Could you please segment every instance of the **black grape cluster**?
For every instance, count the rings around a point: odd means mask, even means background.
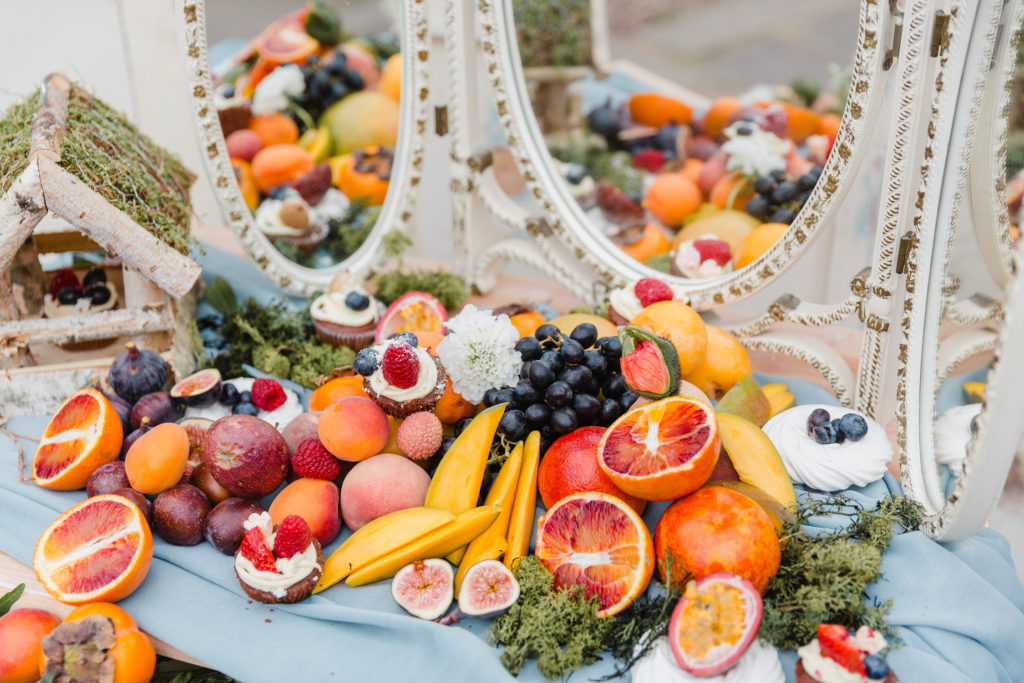
[[[365,85],[362,76],[355,70],[347,66],[347,57],[341,50],[335,52],[331,60],[321,62],[317,56],[310,56],[302,70],[306,84],[305,91],[295,99],[296,103],[308,112],[314,120],[318,119],[328,107],[350,94],[362,90]]]

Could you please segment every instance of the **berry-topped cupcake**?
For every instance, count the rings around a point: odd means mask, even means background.
[[[381,345],[365,348],[356,355],[355,368],[364,378],[363,383],[367,395],[378,403],[388,415],[398,418],[405,418],[413,413],[432,409],[444,393],[447,377],[439,360],[418,345],[415,335],[407,331],[396,335]]]
[[[874,683],[883,681],[887,683],[898,683],[898,678],[884,658],[878,654],[886,647],[885,637],[867,626],[862,626],[854,632],[836,624],[819,624],[817,638],[796,650],[801,658],[797,662],[795,672],[797,683]]]
[[[347,273],[341,273],[333,279],[327,292],[313,300],[310,310],[317,336],[322,342],[336,346],[346,346],[356,350],[363,349],[373,341],[380,311],[380,304]]]
[[[234,566],[236,575],[244,591],[250,598],[266,604],[300,602],[310,595],[321,574],[324,562],[323,550],[304,519],[296,515],[289,515],[275,529],[269,512],[252,513],[243,524],[246,533],[235,556]]]
[[[98,267],[89,270],[80,283],[74,272],[68,268],[62,269],[55,274],[48,285],[44,301],[43,312],[46,318],[53,318],[104,311],[114,308],[118,300],[117,288],[108,282],[105,271]]]
[[[309,204],[294,190],[282,199],[268,198],[261,203],[256,211],[255,222],[258,229],[272,241],[279,241],[291,244],[305,252],[310,253],[326,238],[328,231],[326,224],[318,220]]]
[[[715,234],[707,234],[695,240],[680,243],[671,262],[671,270],[673,274],[689,278],[707,278],[716,277],[729,272],[733,269],[732,258],[732,250],[728,242],[720,239]]]
[[[676,300],[686,303],[688,299],[684,294],[675,290],[665,281],[655,278],[644,278],[631,285],[614,290],[609,294],[608,305],[608,319],[616,325],[626,325],[645,308],[650,305],[661,301]]]

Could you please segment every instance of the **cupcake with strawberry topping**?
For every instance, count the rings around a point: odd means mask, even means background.
[[[817,638],[796,650],[801,657],[797,662],[795,672],[797,683],[873,683],[883,681],[887,683],[898,683],[899,679],[879,653],[887,646],[883,635],[866,626],[862,626],[854,632],[836,624],[819,624]]]
[[[732,250],[728,242],[720,239],[715,234],[707,234],[694,240],[688,240],[680,243],[671,262],[671,272],[676,275],[691,278],[699,278],[703,279],[716,277],[732,271]]]
[[[672,288],[669,284],[662,280],[654,278],[644,278],[633,284],[613,290],[609,295],[607,318],[616,325],[626,325],[645,308],[650,305],[661,301],[676,300],[684,303],[688,303],[688,297],[683,293]]]
[[[323,551],[305,520],[296,515],[288,515],[275,529],[269,512],[252,513],[243,524],[246,533],[235,556],[234,569],[243,591],[252,599],[267,604],[300,602],[310,596],[320,577],[324,563]]]
[[[409,332],[403,332],[395,335],[382,344],[363,349],[356,355],[355,368],[363,377],[363,386],[368,396],[380,405],[388,415],[398,418],[404,418],[416,412],[432,410],[444,392],[447,378],[440,361],[419,346],[415,335]]]

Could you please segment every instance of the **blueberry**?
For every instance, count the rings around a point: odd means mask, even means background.
[[[71,305],[76,303],[79,297],[81,290],[75,287],[68,286],[61,289],[58,293],[57,299],[60,304]]]
[[[555,381],[555,374],[548,365],[541,360],[537,360],[527,363],[527,376],[532,385],[538,389],[544,389]]]
[[[516,343],[515,348],[520,354],[524,362],[540,358],[542,351],[540,343],[536,337],[531,336],[522,338]]]
[[[573,398],[574,393],[568,383],[559,380],[554,382],[548,387],[545,393],[545,399],[548,404],[554,408],[559,408],[569,405]]]
[[[571,365],[575,365],[581,362],[584,356],[584,347],[576,340],[570,338],[563,341],[559,351],[564,362]]]
[[[587,168],[584,165],[576,163],[570,163],[566,165],[564,176],[567,182],[573,185],[579,184],[588,174]]]
[[[760,176],[755,181],[753,186],[756,193],[764,197],[769,197],[776,187],[776,181],[769,176]]]
[[[866,422],[863,417],[854,413],[849,413],[841,417],[839,427],[841,432],[844,436],[852,441],[858,441],[863,438],[867,431],[868,427]]]
[[[288,192],[291,188],[286,184],[282,184],[274,187],[268,192],[268,197],[277,200],[282,200],[286,198]]]
[[[597,342],[597,329],[592,323],[581,323],[575,327],[569,337],[579,343],[584,349],[592,347]]]
[[[884,679],[890,674],[890,668],[885,659],[877,655],[872,654],[864,657],[863,663],[867,677],[875,680]]]
[[[362,292],[356,291],[352,291],[347,294],[345,300],[345,304],[349,309],[360,311],[365,310],[370,304],[370,299],[368,295]]]
[[[840,444],[844,443],[846,439],[846,435],[840,426],[842,421],[838,418],[836,418],[832,420],[831,419],[830,423],[835,434],[835,443]]]
[[[499,423],[498,428],[499,433],[504,434],[507,439],[514,442],[522,440],[526,435],[529,426],[523,411],[513,409],[505,412],[502,417]]]
[[[106,284],[96,284],[86,287],[84,294],[85,293],[91,301],[92,304],[98,306],[107,303],[111,297],[111,293]]]
[[[618,401],[623,411],[628,410],[636,401],[638,397],[634,392],[626,390],[618,399]]]
[[[831,420],[831,417],[828,411],[822,408],[817,408],[811,412],[807,419],[807,431],[808,435],[812,435],[814,427],[815,427]]]
[[[627,386],[622,375],[616,374],[608,377],[601,388],[601,391],[606,398],[619,398],[623,393],[627,391]]]
[[[559,435],[566,434],[575,430],[578,425],[578,418],[575,412],[568,408],[563,407],[553,411],[550,420],[550,424],[554,432]]]
[[[358,72],[352,69],[346,69],[343,75],[343,81],[347,87],[354,91],[362,90],[365,86],[364,80]]]
[[[536,403],[526,408],[524,412],[524,416],[531,426],[535,428],[540,428],[545,426],[549,421],[551,414],[550,408],[545,403]]]
[[[562,359],[560,352],[554,349],[550,349],[543,352],[540,359],[540,362],[546,365],[556,374],[562,371],[565,365]]]
[[[601,351],[607,360],[616,360],[621,358],[622,350],[621,341],[616,337],[612,336],[610,337],[603,337],[596,342],[596,348]]]
[[[604,400],[601,404],[599,419],[600,423],[604,425],[609,425],[617,419],[623,413],[623,409],[619,402],[613,399],[609,398]]]
[[[251,391],[241,391],[239,394],[239,401],[243,403],[252,403],[253,401]]]
[[[397,340],[402,341],[414,348],[418,346],[418,340],[413,332],[400,332],[390,336],[388,340]]]
[[[220,390],[219,402],[228,406],[235,406],[239,401],[239,391],[235,385],[227,383],[223,383]]]
[[[583,364],[589,368],[594,375],[602,375],[607,371],[608,363],[602,352],[595,349],[584,351]]]
[[[107,277],[105,272],[102,268],[96,267],[87,271],[82,280],[83,287],[88,288],[92,285],[99,283],[107,283]]]
[[[796,216],[796,212],[790,209],[782,207],[778,209],[769,217],[768,221],[775,223],[791,224]]]
[[[253,403],[241,401],[232,407],[232,414],[242,414],[254,416],[258,416],[259,410]]]
[[[598,418],[601,408],[601,402],[594,396],[587,394],[576,394],[573,400],[573,408],[579,419],[585,422],[592,422]]]
[[[838,430],[834,422],[830,421],[818,425],[813,428],[813,437],[818,444],[832,444],[837,442],[838,434]]]
[[[379,363],[378,353],[373,348],[364,348],[357,353],[354,362],[354,367],[357,372],[364,377],[372,374],[377,370]]]
[[[777,182],[783,181],[785,177],[785,169],[776,169],[770,172],[770,177]]]
[[[771,208],[768,200],[761,196],[755,196],[750,198],[744,208],[747,213],[756,218],[763,220],[767,218],[771,212]]]
[[[235,94],[234,88],[230,86],[225,86],[221,91],[221,96],[227,99],[233,98]]]
[[[742,136],[747,136],[751,135],[754,131],[754,126],[749,123],[744,122],[736,126],[735,131],[736,134]]]
[[[786,202],[791,201],[795,198],[799,190],[796,183],[789,181],[780,182],[772,194],[771,199],[774,204],[782,204]]]
[[[532,384],[528,379],[521,379],[514,388],[516,402],[528,406],[536,403],[542,400],[540,393]]]
[[[561,338],[561,334],[558,328],[554,324],[546,323],[539,326],[535,331],[534,336],[538,341],[543,342],[547,341],[560,342]]]

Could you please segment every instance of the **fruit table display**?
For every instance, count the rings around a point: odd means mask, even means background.
[[[913,527],[913,509],[886,468],[892,452],[881,426],[835,404],[818,385],[795,378],[750,375],[744,351],[736,377],[703,361],[732,348],[708,326],[699,352],[686,347],[704,325],[651,281],[637,287],[648,319],[617,329],[605,319],[584,313],[543,322],[556,311],[526,306],[503,318],[482,306],[505,302],[502,290],[459,311],[415,297],[403,317],[380,316],[398,336],[380,338],[353,357],[369,396],[414,382],[436,356],[445,389],[419,399],[375,400],[365,397],[360,376],[340,373],[316,392],[254,370],[256,381],[221,376],[207,369],[172,388],[167,406],[153,397],[171,383],[144,348],[124,352],[111,372],[112,387],[86,388],[51,422],[51,414],[9,419],[3,427],[24,437],[38,437],[45,429],[49,444],[38,450],[32,438],[19,438],[26,460],[23,476],[15,477],[19,453],[9,438],[0,445],[0,550],[24,565],[34,565],[47,590],[72,602],[115,601],[151,636],[241,681],[290,680],[300,670],[311,681],[374,676],[380,680],[511,680],[509,669],[526,681],[563,671],[542,634],[556,628],[544,619],[556,603],[575,627],[597,635],[606,625],[663,628],[676,643],[662,641],[632,667],[635,680],[684,680],[683,663],[694,673],[731,668],[751,680],[793,680],[800,645],[801,668],[813,668],[816,652],[881,681],[886,670],[903,680],[1020,680],[1024,673],[1017,635],[1024,628],[1024,590],[1015,574],[1005,539],[987,529],[960,543],[937,544]],[[212,247],[199,257],[208,284],[200,315],[210,315],[229,284],[238,300],[251,296],[264,305],[279,293],[259,279],[255,267]],[[815,548],[845,568],[801,573],[794,554],[807,540],[777,541],[777,529],[794,522],[782,506],[798,500],[808,537],[825,534],[828,543]],[[624,669],[632,653],[601,651],[616,641],[609,635],[588,643],[568,660],[580,681]],[[106,573],[78,560],[77,570],[98,578],[84,587],[69,578],[62,543],[91,532],[112,558]],[[295,565],[308,552],[316,569],[303,580],[278,587],[245,584],[247,562],[264,573]],[[544,566],[554,572],[555,586],[575,582],[598,597],[590,613],[566,592],[556,602],[545,597]],[[740,630],[711,657],[698,644],[703,623]],[[207,428],[205,458],[193,459],[188,422],[227,416]],[[93,462],[63,468],[64,444],[77,438]],[[899,639],[900,645],[877,654],[881,633],[848,631],[863,620]],[[468,361],[464,350],[484,340],[493,350],[484,370]],[[854,458],[861,464],[827,471],[799,457]],[[98,389],[137,400],[123,428],[117,404]],[[850,537],[826,535],[847,526],[853,514],[862,528]],[[112,525],[102,532],[74,521],[94,517]],[[508,454],[505,463],[484,467],[493,450]],[[448,335],[411,328],[437,326],[447,316]],[[677,586],[681,597],[664,600],[664,581]],[[118,459],[124,434],[133,433],[122,467]],[[589,387],[586,376],[600,367],[601,388]],[[874,579],[860,595],[845,582]],[[804,598],[823,600],[816,620]],[[308,404],[321,408],[320,417],[302,418]],[[271,425],[275,415],[289,423],[283,434]],[[801,590],[787,602],[772,590]],[[719,399],[717,415],[699,387]],[[208,498],[242,494],[214,507]],[[788,645],[778,655],[763,638]],[[334,483],[342,471],[341,511]],[[680,306],[672,318],[658,308]],[[699,616],[714,605],[716,620]],[[258,464],[236,467],[239,457]]]

